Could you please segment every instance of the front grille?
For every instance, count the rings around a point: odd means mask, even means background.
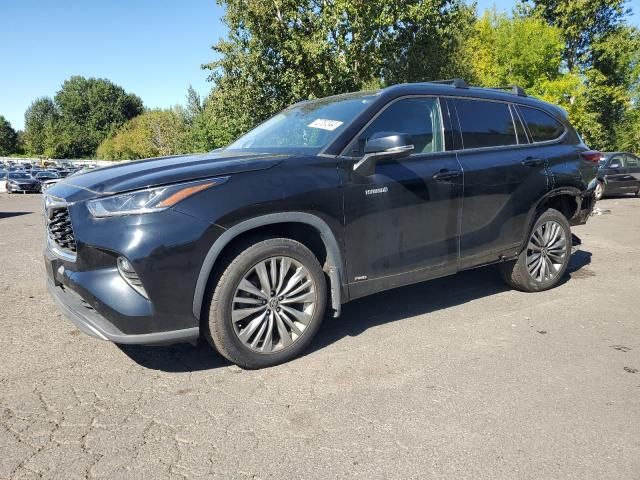
[[[49,237],[58,247],[69,252],[76,253],[76,244],[74,234],[68,209],[67,207],[51,207],[47,213],[47,229]]]

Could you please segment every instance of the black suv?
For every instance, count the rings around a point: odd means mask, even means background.
[[[596,186],[595,195],[597,200],[609,194],[625,194],[632,193],[636,195],[640,195],[640,158],[630,153],[622,152],[603,152],[599,164],[599,169],[597,177],[598,182]]]
[[[599,152],[588,151],[560,108],[529,97],[520,89],[506,90],[470,88],[461,80],[442,83],[404,84],[377,91],[348,94],[294,104],[223,149],[200,155],[151,159],[97,170],[67,179],[48,189],[45,196],[48,245],[45,252],[49,289],[60,306],[82,331],[99,338],[120,343],[160,344],[205,338],[227,359],[249,369],[281,363],[302,352],[318,330],[327,307],[338,317],[342,303],[373,293],[497,262],[508,285],[530,293],[554,287],[565,272],[571,251],[570,225],[585,223],[592,209]]]

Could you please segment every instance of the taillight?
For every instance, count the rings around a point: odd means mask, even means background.
[[[601,152],[593,150],[589,150],[581,153],[581,157],[585,160],[589,161],[593,163],[598,164],[602,157],[602,156]]]

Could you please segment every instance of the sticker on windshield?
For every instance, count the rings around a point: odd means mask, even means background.
[[[330,131],[334,130],[343,124],[343,122],[334,120],[324,119],[317,119],[307,125],[308,127],[321,129]]]

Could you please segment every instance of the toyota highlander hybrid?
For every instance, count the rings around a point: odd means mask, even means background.
[[[206,339],[220,354],[244,368],[259,368],[283,362],[303,352],[319,328],[326,310],[338,317],[343,303],[381,291],[495,263],[508,285],[530,293],[556,286],[568,266],[572,240],[570,226],[585,223],[592,210],[600,152],[589,151],[570,124],[563,109],[530,97],[519,87],[506,90],[469,87],[463,80],[397,85],[377,91],[353,93],[298,103],[282,111],[227,147],[205,154],[151,159],[98,170],[66,179],[48,189],[45,195],[47,242],[45,260],[49,290],[64,312],[85,334],[123,344],[163,344]]]

